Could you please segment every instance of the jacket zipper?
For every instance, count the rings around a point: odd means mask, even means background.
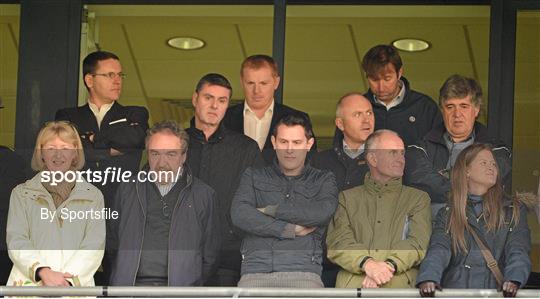
[[[132,285],[135,286],[136,279],[138,271],[140,264],[140,260],[142,253],[142,249],[144,240],[145,230],[143,225],[142,238],[142,240],[140,244],[139,255],[137,262],[137,265]],[[136,182],[135,186],[138,202],[139,200],[139,204],[141,204],[141,198],[140,200],[139,189],[138,185]],[[143,212],[143,222],[145,226],[146,224],[146,213]],[[141,206],[141,210],[144,210],[143,209],[142,204]]]
[[[180,192],[178,196],[178,199],[173,210],[171,214],[171,221],[169,229],[168,243],[167,264],[168,269],[167,270],[167,275],[168,273],[167,280],[167,286],[170,286],[170,275],[170,253],[171,239],[170,241],[171,235],[171,229],[173,226],[173,224],[175,212],[177,208],[181,203],[183,197],[183,193],[187,187],[192,183],[189,181]]]

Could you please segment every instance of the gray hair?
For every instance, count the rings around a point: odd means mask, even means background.
[[[187,151],[189,143],[189,136],[180,124],[172,120],[164,120],[154,124],[152,127],[147,130],[147,135],[145,141],[146,148],[148,145],[148,141],[154,134],[166,132],[175,136],[178,137],[184,147],[183,150],[183,154]]]
[[[442,108],[446,101],[450,99],[461,99],[470,96],[472,104],[477,107],[481,107],[482,103],[482,97],[483,95],[481,87],[475,79],[469,78],[458,74],[454,74],[448,78],[440,89],[439,96],[439,104],[441,108]]]
[[[368,153],[376,149],[376,145],[378,142],[381,136],[386,133],[394,135],[400,138],[399,134],[394,131],[386,129],[379,129],[370,134],[365,143],[365,152]]]

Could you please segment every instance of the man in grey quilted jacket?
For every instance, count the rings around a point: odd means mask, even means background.
[[[279,120],[273,131],[271,140],[277,154],[273,164],[260,169],[248,168],[241,179],[240,185],[234,197],[231,209],[232,223],[246,233],[241,247],[242,259],[241,277],[238,287],[306,287],[310,288],[323,287],[320,276],[322,269],[322,237],[330,220],[336,209],[338,192],[334,176],[330,171],[316,169],[306,163],[306,156],[314,142],[313,133],[308,119],[301,114],[287,114]]]

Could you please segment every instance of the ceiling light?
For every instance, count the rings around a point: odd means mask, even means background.
[[[205,43],[203,40],[197,38],[191,37],[174,37],[167,40],[167,44],[171,47],[178,49],[185,50],[195,50],[204,47]]]
[[[399,39],[392,42],[392,45],[398,49],[403,51],[412,52],[418,52],[426,50],[430,48],[430,44],[426,41],[418,39],[412,38],[405,38],[403,39]]]

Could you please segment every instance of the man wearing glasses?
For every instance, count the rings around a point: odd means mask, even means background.
[[[83,61],[83,75],[84,83],[88,91],[88,104],[79,107],[65,108],[57,111],[55,119],[70,121],[77,127],[84,149],[86,163],[84,170],[96,171],[101,173],[102,177],[106,171],[116,170],[120,172],[129,171],[134,174],[138,171],[142,152],[144,148],[144,140],[148,126],[148,112],[145,107],[131,106],[123,106],[118,103],[121,93],[124,76],[119,58],[113,53],[102,51],[90,53]],[[119,182],[107,182],[95,181],[93,182],[103,193],[106,207],[110,207]],[[106,256],[104,265],[106,270],[108,264]],[[96,277],[97,283],[101,282],[99,277]]]
[[[146,132],[148,128],[148,112],[146,108],[135,106],[123,106],[118,103],[121,93],[124,76],[119,59],[115,54],[103,51],[98,51],[90,54],[83,60],[83,74],[84,82],[89,94],[87,104],[80,107],[59,109],[56,114],[56,120],[66,120],[75,124],[80,134],[84,148],[86,164],[84,168],[94,171],[104,171],[109,167],[121,168],[123,172],[128,170],[134,173],[138,171]],[[109,206],[119,182],[102,184],[98,181],[96,185],[103,192],[106,206]]]
[[[149,166],[144,168],[149,171],[146,176],[137,175],[137,182],[121,183],[114,201],[114,208],[119,214],[119,219],[111,221],[110,229],[107,236],[109,244],[118,248],[118,253],[113,259],[110,285],[121,286],[197,286],[202,285],[213,271],[219,251],[220,239],[214,190],[197,178],[193,176],[189,167],[185,164],[189,138],[187,133],[172,121],[163,121],[156,124],[149,130],[146,142]]]

